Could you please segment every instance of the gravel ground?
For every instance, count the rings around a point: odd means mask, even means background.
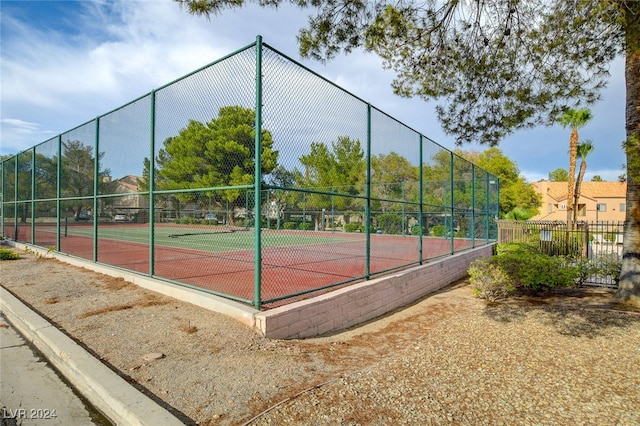
[[[488,304],[473,297],[467,282],[460,282],[404,309],[351,330],[319,338],[287,341],[267,339],[233,319],[137,287],[130,283],[45,258],[22,255],[20,260],[1,262],[0,284],[93,352],[100,359],[189,424],[212,425],[279,425],[283,424],[336,425],[430,425],[453,424],[476,425],[640,425],[640,312],[614,305],[611,292],[603,290],[577,290],[545,298],[522,298],[499,304]]]

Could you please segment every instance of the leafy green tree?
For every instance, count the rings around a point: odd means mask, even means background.
[[[290,206],[294,206],[302,200],[302,194],[299,192],[289,190],[294,187],[296,180],[295,172],[290,171],[280,165],[271,172],[267,180],[270,188],[269,191],[269,201],[274,202],[278,208],[277,227],[279,230],[280,228],[281,213],[288,209]]]
[[[432,155],[429,162],[422,167],[424,192],[423,201],[426,206],[424,210],[427,214],[423,221],[431,235],[436,235],[433,229],[437,226],[442,225],[443,214],[449,215],[451,206],[455,208],[453,222],[446,224],[447,231],[450,226],[458,227],[458,232],[464,235],[470,231],[465,228],[467,224],[467,211],[473,207],[473,196],[478,200],[486,200],[486,193],[483,185],[477,187],[475,193],[472,189],[473,184],[472,175],[472,164],[464,157],[467,153],[457,149],[454,156],[448,150],[441,150]],[[454,178],[453,183],[451,179],[452,173]]]
[[[549,181],[554,182],[568,182],[569,178],[569,174],[567,170],[563,168],[558,168],[548,173]]]
[[[248,186],[254,184],[255,132],[255,110],[238,106],[227,106],[220,109],[217,117],[205,124],[191,119],[186,127],[180,130],[178,135],[167,138],[164,142],[164,148],[160,150],[156,159],[155,190],[205,189],[220,187]],[[271,132],[262,129],[261,171],[265,174],[270,173],[277,165],[278,152],[272,149],[273,143]],[[227,202],[233,207],[239,206],[244,207],[245,200],[242,196],[248,189],[235,188],[206,192],[213,201]],[[150,163],[145,159],[141,188],[146,191],[149,187]],[[177,200],[184,202],[196,202],[195,193],[184,193],[176,196]],[[234,223],[234,216],[230,214],[229,223]]]
[[[559,123],[564,127],[571,127],[571,132],[569,146],[569,162],[568,181],[567,204],[567,223],[569,228],[572,229],[572,223],[575,223],[574,219],[576,215],[574,211],[574,203],[577,198],[575,196],[576,183],[575,178],[576,162],[577,164],[579,138],[578,129],[588,123],[593,117],[589,109],[568,109],[558,119]]]
[[[359,140],[353,140],[348,137],[340,137],[329,146],[323,143],[313,142],[309,154],[303,155],[300,159],[301,164],[305,167],[305,173],[297,173],[298,183],[302,187],[312,189],[318,192],[306,195],[306,202],[308,206],[317,210],[328,208],[332,206],[342,211],[357,209],[363,204],[358,198],[330,195],[330,193],[338,193],[348,195],[362,195],[366,176],[366,162],[364,158],[364,153]]]
[[[467,152],[460,150],[456,150],[457,153],[482,168],[486,170],[500,179],[500,216],[506,218],[510,212],[517,210],[516,214],[519,220],[525,220],[535,215],[541,205],[541,197],[527,181],[520,175],[520,171],[517,166],[513,161],[503,154],[502,150],[496,147],[492,147],[480,153],[474,152]]]
[[[376,202],[382,212],[386,212],[390,210],[394,210],[394,206],[398,206],[399,204],[381,200],[418,201],[419,197],[418,190],[418,176],[419,168],[410,163],[410,161],[395,152],[391,152],[387,154],[381,154],[371,157],[372,181],[371,196],[380,200]],[[374,209],[379,209],[376,205]]]
[[[627,159],[627,211],[623,251],[623,263],[618,295],[621,300],[633,299],[640,303],[640,132],[640,2],[633,0],[469,0],[428,0],[421,2],[390,0],[374,0],[369,2],[302,0],[274,0],[258,3],[266,7],[276,7],[283,3],[293,3],[301,7],[315,8],[317,13],[309,19],[307,28],[302,29],[298,37],[302,56],[328,60],[340,53],[362,48],[376,53],[397,76],[393,84],[394,91],[401,96],[418,96],[427,100],[440,100],[436,111],[445,131],[455,136],[459,143],[474,141],[494,145],[515,130],[554,123],[560,114],[570,108],[579,108],[597,101],[609,78],[609,63],[620,54],[625,54],[626,97],[625,148]],[[245,4],[245,0],[177,0],[192,13],[208,15]]]
[[[602,182],[604,181],[602,177],[599,175],[594,175],[591,180],[593,182]]]
[[[61,195],[64,197],[91,197],[94,195],[95,169],[95,158],[93,150],[93,146],[86,145],[78,140],[68,140],[62,142],[61,165],[61,183],[60,181]],[[111,184],[107,178],[111,173],[109,169],[99,169],[97,174],[98,184],[98,193],[102,192],[106,186]],[[89,210],[92,206],[83,205],[81,200],[74,209],[74,214],[77,220],[81,212],[85,209]],[[101,160],[104,155],[104,151],[98,154],[98,164],[101,164]]]
[[[51,158],[41,154],[36,154],[35,159],[35,169],[34,169],[36,184],[36,194],[37,198],[56,198],[57,194],[57,165],[58,161],[57,156]]]

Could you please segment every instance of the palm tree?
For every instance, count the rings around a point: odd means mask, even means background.
[[[580,187],[584,177],[585,171],[586,173],[587,164],[586,160],[587,156],[593,152],[595,148],[590,140],[588,140],[578,145],[577,150],[577,157],[581,160],[578,176],[575,183],[574,202],[573,204],[576,208],[573,209],[573,223],[576,223],[577,219],[577,209],[578,201],[580,197]]]
[[[572,127],[569,144],[569,172],[567,202],[567,225],[568,229],[573,229],[572,219],[573,217],[575,177],[575,173],[577,157],[577,151],[579,138],[578,133],[578,128],[582,127],[588,123],[593,117],[589,109],[569,109],[560,116],[558,122],[564,127]]]

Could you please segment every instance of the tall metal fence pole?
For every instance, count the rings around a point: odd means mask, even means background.
[[[475,248],[476,243],[475,242],[476,213],[475,215],[476,210],[475,189],[476,184],[475,175],[475,165],[471,164],[471,184],[472,182],[471,189],[472,194],[471,209],[471,224],[470,235],[472,243],[470,247]]]
[[[149,185],[148,189],[149,193],[149,259],[149,276],[153,276],[155,273],[155,193],[154,195],[155,187],[155,117],[156,91],[152,90],[150,94],[150,138],[149,181]]]
[[[61,163],[62,145],[62,136],[58,134],[57,141],[57,153],[56,176],[56,220],[57,224],[56,235],[56,247],[59,252],[61,248],[61,223],[62,215],[61,210],[62,206],[61,199],[61,185],[62,167]],[[64,230],[66,237],[66,224]]]
[[[261,138],[262,110],[262,38],[259,34],[256,39],[256,99],[255,122],[255,165],[254,188],[254,307],[259,310],[261,306],[261,204],[261,148],[262,142]]]
[[[419,239],[419,261],[421,265],[423,262],[423,224],[424,206],[423,208],[424,200],[424,180],[423,151],[423,147],[424,141],[421,133],[419,136],[419,217],[418,221],[419,231],[418,235]]]
[[[95,140],[94,145],[95,149],[94,162],[94,174],[93,197],[92,203],[93,209],[93,261],[97,263],[98,257],[98,207],[99,181],[100,177],[99,168],[100,168],[99,161],[99,145],[100,119],[98,116],[95,120]]]
[[[14,218],[13,216],[14,233],[13,237],[14,241],[18,241],[18,228],[19,207],[18,199],[19,201],[18,182],[19,163],[18,161],[19,155],[14,156]]]
[[[31,150],[31,207],[31,243],[36,244],[36,225],[35,227],[36,219],[36,201],[35,203],[36,195],[36,176],[35,172],[36,168],[36,149],[34,146]]]
[[[370,274],[371,231],[371,138],[372,140],[371,133],[372,129],[371,122],[371,111],[372,109],[371,104],[367,104],[367,136],[366,183],[366,187],[365,191],[366,195],[365,206],[365,237],[366,241],[365,252],[365,278],[369,280]]]
[[[4,209],[5,199],[4,192],[5,188],[4,183],[4,172],[5,162],[0,161],[0,220],[0,237],[4,237],[5,234],[4,229],[5,216]]]
[[[450,196],[450,217],[449,230],[450,250],[450,254],[453,254],[455,248],[454,241],[455,233],[454,210],[454,204],[455,200],[454,193],[454,180],[455,176],[454,171],[454,153],[450,151],[450,174],[449,178]]]
[[[485,242],[489,242],[490,234],[489,223],[490,225],[489,218],[491,213],[490,198],[490,184],[491,180],[489,173],[486,173],[485,182],[486,193],[485,216]]]

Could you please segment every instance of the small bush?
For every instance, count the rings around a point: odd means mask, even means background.
[[[299,224],[299,229],[302,230],[310,230],[311,228],[311,223],[307,222]]]
[[[507,253],[512,253],[525,254],[529,253],[538,254],[540,253],[540,248],[536,244],[528,243],[512,242],[514,243],[499,243],[496,247],[496,254],[499,255]]]
[[[554,288],[573,287],[580,274],[579,269],[575,266],[570,264],[562,257],[531,253],[513,253],[507,252],[492,258],[492,262],[499,266],[510,278],[515,286],[522,288],[537,294],[547,291]]]
[[[291,230],[299,229],[298,228],[298,223],[296,222],[285,222],[284,225],[284,229]]]
[[[0,260],[15,260],[19,258],[19,254],[10,249],[4,248],[0,248]]]
[[[349,223],[345,224],[344,229],[347,232],[364,232],[364,227],[362,224],[358,223]]]
[[[446,231],[446,227],[443,225],[436,225],[432,227],[431,226],[430,235],[440,237],[444,236]]]
[[[594,261],[587,259],[576,259],[571,263],[576,267],[578,271],[578,277],[576,280],[576,285],[582,286],[589,278],[595,274],[599,273],[599,269],[600,269]]]
[[[199,222],[203,225],[218,225],[218,223],[217,219],[204,219]]]
[[[615,253],[609,253],[598,258],[596,266],[597,271],[596,273],[605,277],[610,277],[616,284],[619,283],[622,265],[622,261],[620,257]]]
[[[479,259],[472,263],[468,271],[472,288],[473,294],[477,297],[491,301],[496,301],[507,297],[516,290],[512,284],[510,277],[498,266],[487,260]]]
[[[416,225],[414,225],[411,229],[411,234],[415,236],[420,235],[420,226]],[[422,235],[425,236],[429,235],[429,233],[426,227],[423,227],[423,230]]]

